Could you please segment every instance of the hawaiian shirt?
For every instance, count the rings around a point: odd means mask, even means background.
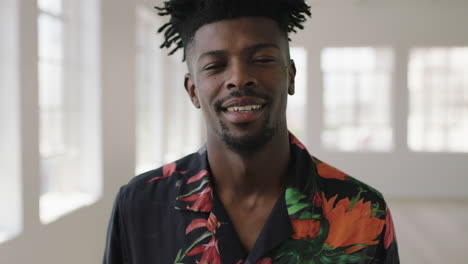
[[[381,194],[373,188],[342,172],[310,155],[303,145],[290,133],[290,143],[291,153],[285,190],[274,206],[250,253],[243,248],[235,229],[213,187],[206,148],[160,168],[136,177],[120,189],[116,199],[109,225],[104,260],[105,264],[131,263],[136,264],[198,263],[227,264],[292,264],[309,263],[318,264],[373,263],[398,264],[399,260],[394,228],[390,212]]]

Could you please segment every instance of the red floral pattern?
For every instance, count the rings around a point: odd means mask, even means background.
[[[203,253],[200,259],[197,263],[204,264],[221,264],[221,258],[219,253],[218,244],[218,240],[213,237],[212,238],[207,244],[204,244],[196,247],[186,254],[186,256],[190,256],[197,255]]]
[[[188,179],[187,184],[193,183],[193,182],[201,180],[203,177],[207,177],[209,174],[207,170],[201,170],[200,172]]]
[[[270,258],[264,258],[256,262],[256,264],[272,264],[272,259]]]
[[[380,211],[381,206],[373,201],[365,201],[358,196],[353,198],[345,197],[337,202],[339,191],[331,192],[327,190],[327,196],[337,194],[328,200],[322,190],[315,191],[312,195],[299,189],[289,188],[286,193],[289,194],[286,200],[293,232],[290,241],[296,241],[288,248],[289,252],[269,252],[268,257],[258,260],[255,264],[273,264],[278,260],[286,256],[291,256],[289,263],[296,263],[295,260],[300,259],[299,263],[307,263],[311,262],[319,264],[325,263],[344,264],[349,262],[358,263],[365,263],[357,260],[367,261],[367,256],[362,249],[382,243],[386,250],[396,243],[395,233],[390,211]],[[188,176],[186,182],[187,189],[181,189],[186,193],[176,197],[180,202],[176,208],[209,213],[208,218],[197,218],[192,220],[185,230],[186,235],[202,234],[192,241],[184,250],[180,249],[176,263],[221,264],[221,258],[218,245],[220,238],[215,236],[221,224],[212,211],[213,205],[213,188],[211,184],[208,169],[202,169],[195,174]],[[343,181],[343,183],[332,182],[334,184],[347,184],[347,188],[355,188],[359,187],[354,179],[337,169],[315,158],[308,153],[305,147],[297,138],[290,134],[290,143],[296,146],[295,151],[301,152],[302,158],[316,165],[317,173],[323,181],[330,179]],[[149,183],[157,180],[171,177],[175,173],[186,173],[186,171],[177,171],[177,163],[169,163],[162,168],[162,176],[156,176],[147,181]],[[382,241],[378,240],[382,236],[383,226],[386,229]],[[307,251],[305,258],[297,256]],[[242,264],[245,260],[240,260],[235,264]],[[380,212],[378,218],[375,212]],[[299,245],[306,245],[302,249]],[[385,219],[381,216],[385,213]],[[204,232],[192,232],[198,230]]]
[[[387,208],[386,214],[385,223],[386,228],[384,238],[384,245],[385,249],[388,249],[393,242],[396,241],[394,226],[391,214],[389,209]]]
[[[219,252],[218,245],[218,241],[215,237],[216,229],[222,225],[218,221],[216,216],[212,212],[207,219],[201,218],[195,219],[190,223],[186,229],[186,234],[188,234],[194,230],[200,228],[207,228],[211,235],[211,239],[208,243],[196,246],[187,253],[186,256],[192,256],[202,254],[201,259],[196,263],[213,264],[221,264],[221,258]]]
[[[175,173],[185,173],[185,171],[176,171],[176,163],[174,162],[172,163],[171,163],[164,165],[162,169],[163,173],[163,176],[161,176],[155,177],[147,181],[147,183],[150,183],[156,180],[167,178],[171,176]]]
[[[315,207],[321,207],[322,205],[322,199],[319,193],[317,192],[315,192],[312,199],[312,202]]]
[[[272,259],[270,258],[264,258],[262,259],[261,259],[254,264],[272,264]],[[235,264],[242,264],[244,261],[245,260],[240,260]]]
[[[211,185],[207,185],[201,192],[197,193],[195,193],[187,197],[179,197],[180,202],[181,201],[190,202],[194,202],[191,206],[187,206],[187,208],[194,211],[209,212],[211,211],[212,205],[213,194]]]
[[[201,218],[193,220],[186,229],[186,235],[195,229],[205,227],[212,233],[215,234],[216,232],[216,228],[220,227],[221,224],[218,221],[216,217],[213,213],[211,213],[208,219]]]
[[[290,144],[293,144],[300,148],[300,149],[305,150],[307,149],[305,147],[294,135],[290,134]]]

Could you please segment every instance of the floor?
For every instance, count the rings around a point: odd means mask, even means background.
[[[401,263],[412,264],[468,264],[468,200],[425,200],[407,200],[401,199],[388,201],[394,220],[400,256]]]

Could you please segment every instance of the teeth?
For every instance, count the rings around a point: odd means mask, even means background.
[[[235,106],[227,108],[227,111],[232,112],[242,112],[256,110],[261,108],[261,105],[247,105],[245,106]]]

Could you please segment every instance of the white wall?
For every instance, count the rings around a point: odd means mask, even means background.
[[[134,174],[134,148],[135,120],[134,116],[135,68],[135,1],[117,0],[102,0],[102,24],[101,67],[102,99],[102,144],[104,188],[102,198],[95,204],[80,209],[48,225],[42,225],[39,220],[39,154],[37,150],[38,142],[38,130],[37,55],[36,2],[32,0],[20,0],[18,10],[20,18],[19,22],[20,61],[19,65],[21,102],[21,136],[22,145],[21,164],[24,221],[23,231],[19,236],[0,245],[0,263],[10,264],[35,263],[42,264],[65,263],[69,264],[100,263],[102,259],[107,225],[113,200],[119,187],[128,181]]]
[[[313,1],[316,8],[312,10],[312,19],[308,21],[305,31],[293,37],[293,41],[308,48],[309,58],[309,99],[312,103],[308,110],[310,123],[308,129],[310,137],[305,142],[313,154],[352,175],[378,188],[389,198],[422,198],[426,197],[461,198],[468,198],[466,187],[468,183],[468,154],[426,153],[418,153],[408,150],[406,138],[406,121],[408,114],[407,64],[409,51],[415,47],[448,46],[468,46],[468,35],[465,30],[468,23],[468,1],[425,1],[421,0],[405,1],[355,1],[330,0],[326,1]],[[321,129],[322,97],[322,82],[320,65],[318,64],[321,50],[325,47],[342,47],[344,46],[376,46],[393,48],[396,56],[392,104],[395,145],[394,151],[387,153],[367,153],[363,152],[345,153],[327,152],[321,146],[319,139]]]
[[[404,1],[318,1],[305,31],[293,37],[297,44],[307,46],[309,57],[310,104],[308,116],[311,121],[309,129],[311,137],[306,140],[311,152],[334,165],[379,188],[388,196],[395,197],[407,196],[416,197],[434,196],[443,197],[468,197],[464,189],[468,184],[468,154],[419,154],[408,151],[404,132],[407,112],[406,77],[406,55],[412,46],[455,45],[468,45],[468,34],[464,33],[468,24],[468,3],[463,1],[414,1],[409,4]],[[120,0],[102,0],[102,43],[101,47],[102,73],[102,136],[104,191],[102,199],[95,204],[78,210],[49,225],[41,225],[38,216],[39,181],[38,168],[39,154],[30,147],[38,145],[37,128],[37,59],[36,44],[37,32],[34,21],[36,14],[35,0],[20,0],[19,12],[21,17],[20,30],[20,85],[21,99],[21,135],[22,145],[21,172],[23,185],[24,227],[21,235],[0,245],[0,263],[11,264],[42,263],[46,264],[63,263],[72,264],[101,263],[107,224],[113,200],[118,188],[132,176],[134,171],[135,125],[135,13],[136,1]],[[386,154],[364,153],[330,153],[321,149],[319,141],[321,102],[321,80],[318,59],[322,48],[328,46],[357,46],[381,45],[394,47],[397,55],[397,72],[394,92],[395,100],[394,123],[397,127],[395,152]]]

